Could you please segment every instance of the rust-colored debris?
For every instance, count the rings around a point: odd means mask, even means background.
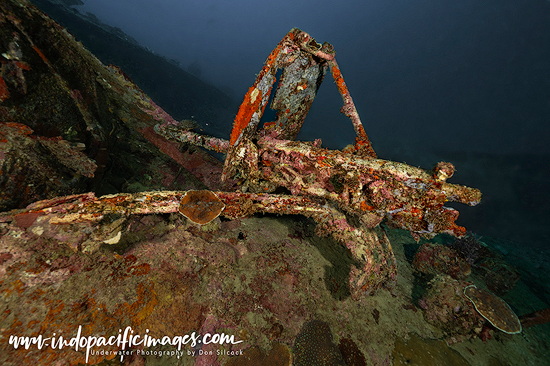
[[[500,298],[487,291],[478,288],[474,285],[469,285],[464,290],[464,294],[474,305],[477,311],[496,328],[508,334],[516,334],[522,332],[522,327],[519,319],[507,303]]]
[[[261,206],[255,205],[257,211],[307,215],[318,223],[317,233],[331,235],[348,248],[361,266],[350,271],[350,290],[354,298],[382,287],[391,287],[395,282],[397,266],[388,239],[378,226],[384,219],[389,225],[407,230],[417,239],[421,237],[430,238],[441,232],[460,237],[466,233],[466,229],[455,224],[459,211],[443,205],[450,200],[474,206],[480,202],[481,194],[480,190],[445,182],[453,175],[455,168],[451,163],[440,162],[431,170],[425,170],[400,163],[378,159],[367,136],[336,60],[333,46],[326,42],[321,45],[306,33],[294,27],[279,43],[268,57],[255,82],[246,94],[237,114],[229,141],[204,137],[173,124],[166,123],[155,126],[155,131],[166,138],[182,143],[188,143],[227,153],[222,176],[222,182],[230,178],[238,181],[241,192],[257,194],[248,201],[255,201],[261,197]],[[329,69],[344,102],[341,112],[350,118],[357,135],[354,146],[341,151],[322,148],[319,138],[313,142],[295,141],[323,78]],[[282,69],[271,107],[278,112],[275,121],[259,124],[276,80],[277,71]],[[235,205],[240,213],[250,214],[249,205]],[[280,189],[292,192],[292,199],[275,194]],[[351,226],[347,217],[357,218]],[[290,202],[298,202],[302,210],[298,209]],[[234,210],[228,206],[224,215]]]
[[[215,193],[207,190],[192,190],[187,192],[183,197],[177,211],[183,215],[194,223],[203,225],[210,222],[220,215],[220,213],[224,210],[225,206]]]

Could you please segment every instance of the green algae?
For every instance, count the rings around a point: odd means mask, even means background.
[[[392,353],[393,361],[394,366],[402,365],[415,366],[436,366],[440,365],[453,366],[469,366],[470,364],[456,351],[451,348],[442,340],[438,340],[424,339],[413,333],[407,342],[401,338],[397,338],[394,349]]]

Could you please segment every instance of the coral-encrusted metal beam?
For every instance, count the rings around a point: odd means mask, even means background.
[[[277,121],[264,123],[264,130],[258,134],[268,134],[279,139],[294,140],[300,130],[328,67],[329,67],[344,102],[341,112],[350,118],[357,134],[355,146],[355,154],[362,156],[375,158],[376,155],[368,138],[334,56],[334,49],[329,43],[319,44],[308,34],[294,27],[279,43],[267,59],[255,82],[246,94],[237,114],[229,143],[229,149],[224,166],[223,180],[236,173],[232,167],[235,161],[239,159],[233,150],[246,139],[253,139],[266,106],[276,78],[277,70],[283,69],[272,105],[273,109],[277,110]]]
[[[456,236],[464,236],[466,229],[455,224],[459,212],[443,205],[447,202],[454,201],[473,206],[481,201],[481,192],[477,189],[445,182],[453,174],[455,169],[451,163],[440,162],[430,171],[397,162],[358,156],[350,153],[325,149],[311,143],[274,139],[269,136],[264,136],[254,143],[246,138],[235,150],[237,158],[231,167],[240,183],[243,190],[261,193],[272,192],[278,187],[285,187],[293,194],[331,200],[348,213],[358,216],[363,223],[372,228],[385,219],[390,225],[410,231],[415,236],[430,238],[439,233],[446,233]],[[175,131],[164,136],[182,142],[189,142]]]
[[[358,155],[363,155],[369,157],[376,158],[376,154],[366,133],[360,119],[351,95],[348,90],[335,59],[331,59],[329,63],[333,77],[344,102],[341,112],[347,116],[351,120],[357,135],[356,139],[355,148]]]
[[[356,139],[355,150],[358,155],[364,155],[375,158],[377,157],[368,138],[361,121],[350,93],[347,87],[335,58],[335,54],[333,46],[326,41],[322,46],[319,44],[308,34],[302,31],[297,40],[302,50],[306,51],[319,58],[327,61],[339,92],[345,105],[341,108],[341,112],[347,116],[351,120],[357,135]]]
[[[257,146],[250,153],[259,155],[257,172],[250,171],[250,167],[241,167],[244,171],[248,170],[248,181],[242,181],[257,191],[266,190],[270,187],[284,186],[293,194],[327,199],[337,203],[346,212],[356,215],[369,227],[376,227],[385,217],[389,224],[428,238],[443,232],[458,236],[465,235],[465,229],[455,224],[459,211],[443,206],[447,201],[455,201],[473,206],[480,202],[481,196],[480,190],[444,182],[454,168],[451,163],[438,163],[431,172],[402,163],[372,158],[361,158],[349,153],[325,149],[297,141],[285,141],[264,137],[259,140]],[[441,165],[447,169],[448,175],[441,175]]]
[[[330,235],[349,250],[355,261],[355,266],[351,268],[349,283],[352,296],[357,299],[363,294],[373,292],[383,286],[392,286],[396,277],[396,261],[388,239],[382,229],[358,228],[349,224],[345,215],[323,200],[318,200],[308,197],[285,195],[276,196],[267,194],[214,192],[225,205],[222,215],[231,219],[246,217],[261,212],[281,214],[298,214],[310,217],[318,224],[316,232],[324,236]],[[9,220],[13,217],[33,221],[42,216],[53,225],[87,222],[99,226],[105,217],[112,214],[124,217],[135,215],[177,213],[180,202],[187,192],[183,191],[155,191],[153,192],[127,193],[103,196],[97,199],[93,193],[61,197],[37,202],[22,210],[16,210],[0,214],[0,223]],[[120,226],[116,226],[114,230],[118,231],[118,236],[108,232],[103,233],[103,237],[95,239],[109,243],[113,242],[104,239],[108,237],[117,237],[117,243],[121,235]]]
[[[308,34],[295,28],[288,33],[269,56],[255,83],[249,90],[238,112],[229,142],[198,137],[187,131],[178,131],[177,127],[165,125],[157,127],[157,132],[168,138],[181,142],[188,142],[219,151],[228,147],[222,179],[233,178],[239,182],[242,193],[217,193],[227,206],[223,215],[230,217],[241,217],[257,212],[306,215],[316,220],[319,233],[330,234],[349,249],[362,268],[351,270],[350,287],[354,297],[386,284],[391,284],[395,274],[395,260],[388,240],[379,225],[384,219],[390,225],[410,231],[415,238],[423,237],[430,238],[441,232],[461,237],[467,230],[455,224],[458,214],[455,209],[443,206],[449,200],[475,206],[482,198],[479,190],[445,182],[455,172],[452,163],[440,162],[430,171],[391,161],[377,159],[335,59],[333,47],[327,43],[320,45]],[[294,141],[328,67],[331,71],[344,102],[341,111],[351,119],[357,135],[354,149],[340,151],[321,148],[320,139],[312,143]],[[276,73],[279,68],[283,69],[272,106],[277,112],[277,121],[265,123],[263,129],[256,131],[270,94]],[[270,194],[283,187],[293,196]],[[350,218],[354,223],[353,227],[349,223]]]
[[[191,131],[179,128],[178,125],[166,124],[158,124],[154,126],[154,131],[168,139],[182,143],[187,143],[221,153],[227,153],[229,149],[229,141],[222,139],[201,134]]]

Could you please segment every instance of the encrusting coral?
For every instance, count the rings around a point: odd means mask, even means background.
[[[472,285],[465,287],[464,294],[474,305],[477,311],[496,328],[505,333],[512,334],[516,334],[521,332],[522,328],[520,320],[507,303],[503,300],[487,291],[478,288],[474,285]]]
[[[336,61],[333,47],[328,43],[319,44],[306,32],[293,27],[283,38],[268,57],[254,84],[245,96],[237,114],[229,141],[206,139],[196,133],[180,128],[170,120],[156,125],[155,131],[166,138],[183,143],[196,143],[200,146],[227,153],[221,178],[223,182],[231,178],[238,182],[242,194],[269,194],[270,205],[264,205],[263,211],[290,214],[302,214],[315,218],[318,234],[333,236],[352,253],[358,264],[351,271],[349,281],[352,296],[357,299],[380,288],[394,287],[397,267],[391,246],[383,230],[375,230],[384,219],[391,226],[407,229],[416,238],[423,237],[430,238],[440,233],[448,233],[454,236],[464,236],[465,229],[455,224],[458,214],[455,209],[443,206],[446,201],[455,201],[474,206],[480,202],[481,194],[479,190],[445,182],[456,170],[451,163],[441,162],[428,171],[400,163],[378,159],[367,136]],[[357,136],[354,146],[344,151],[323,149],[319,139],[309,142],[294,141],[302,125],[321,82],[329,68],[345,105],[340,109],[351,121]],[[277,73],[282,68],[272,106],[277,112],[277,119],[257,128],[271,94]],[[307,203],[307,209],[297,212],[288,199],[274,193],[283,189]]]
[[[208,223],[218,217],[225,207],[223,203],[214,192],[203,190],[197,191],[191,190],[186,192],[181,200],[177,211],[183,215],[194,223],[203,225]]]
[[[425,274],[432,274],[432,275],[444,273],[450,275],[452,278],[461,280],[466,278],[471,272],[470,264],[460,256],[451,248],[447,246],[438,244],[426,243],[420,247],[415,255],[412,265],[416,270]]]
[[[323,321],[317,320],[312,320],[304,324],[300,332],[296,338],[293,348],[294,357],[293,361],[293,365],[298,366],[316,365],[321,366],[336,366],[341,365],[345,366],[345,362],[339,349],[333,342],[333,337],[329,325]]]
[[[454,279],[448,275],[437,275],[429,282],[429,286],[418,303],[420,308],[424,309],[424,317],[427,322],[441,329],[450,343],[455,343],[462,340],[474,337],[481,331],[484,320],[474,308],[469,301],[463,294],[464,283]]]

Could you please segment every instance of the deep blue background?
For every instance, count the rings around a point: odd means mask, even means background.
[[[313,1],[285,0],[276,2],[200,0],[189,1],[175,0],[82,0],[84,5],[73,6],[81,13],[92,12],[100,21],[116,27],[152,51],[169,59],[233,96],[235,105],[221,113],[206,111],[211,105],[192,102],[193,112],[206,133],[228,138],[233,117],[242,98],[255,79],[269,53],[292,27],[299,27],[321,42],[328,41],[335,46],[339,64],[368,134],[379,157],[407,163],[429,169],[438,161],[452,161],[458,170],[450,181],[478,188],[483,192],[482,203],[475,207],[454,205],[461,213],[458,223],[479,234],[496,238],[504,252],[514,255],[530,256],[543,265],[550,262],[550,227],[548,218],[550,199],[550,2],[543,0],[391,0]],[[322,137],[324,147],[340,149],[355,140],[351,123],[339,113],[342,101],[331,78],[327,75],[298,138],[304,141]],[[171,92],[169,84],[149,74],[142,59],[130,60],[135,71],[132,78],[137,82],[145,80],[157,89],[147,92],[178,119],[193,117],[169,108],[180,100],[189,107],[191,100],[180,92]],[[47,0],[68,3],[74,0]],[[197,91],[197,100],[204,100]]]
[[[320,42],[327,41],[335,46],[339,63],[368,133],[381,157],[399,150],[432,153],[436,150],[470,151],[509,154],[533,153],[550,155],[550,2],[542,0],[401,0],[305,1],[287,0],[274,2],[198,0],[194,1],[158,0],[84,0],[85,5],[77,7],[80,12],[92,12],[105,22],[118,27],[154,51],[180,62],[185,69],[192,64],[200,67],[202,78],[232,93],[237,100],[243,97],[271,50],[289,29],[298,27],[309,33]],[[326,146],[339,149],[352,141],[354,134],[350,124],[338,114],[341,101],[334,87],[327,78],[304,128],[302,139],[322,138]]]

